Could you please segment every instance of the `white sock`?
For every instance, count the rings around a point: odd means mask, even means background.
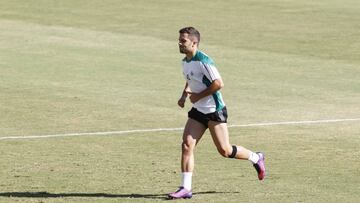
[[[251,152],[251,153],[248,160],[252,162],[254,164],[256,164],[259,160],[260,158],[258,154],[257,153]]]
[[[192,180],[192,172],[182,172],[182,186],[186,189],[190,191],[191,190]]]

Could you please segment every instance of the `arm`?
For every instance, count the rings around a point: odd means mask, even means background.
[[[199,93],[186,92],[189,94],[190,94],[190,101],[193,103],[195,103],[201,99],[205,97],[213,94],[217,91],[221,89],[224,85],[222,80],[220,77],[212,82],[210,86],[203,91]]]
[[[189,88],[188,87],[188,83],[186,82],[184,89],[182,93],[182,95],[178,101],[178,105],[182,108],[185,106],[185,102],[188,94],[188,92],[190,92]]]

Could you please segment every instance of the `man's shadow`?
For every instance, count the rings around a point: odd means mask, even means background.
[[[166,194],[135,194],[137,193],[129,194],[119,194],[99,193],[51,193],[47,192],[43,191],[45,192],[6,192],[0,193],[0,197],[7,197],[28,198],[52,198],[73,197],[81,197],[102,198],[143,198],[158,199],[164,199]]]
[[[6,192],[0,193],[0,197],[6,197],[27,198],[52,198],[73,197],[81,197],[102,198],[137,198],[142,199],[140,198],[147,199],[168,199],[168,194],[139,194],[135,193],[129,194],[119,194],[97,193],[51,193],[47,192],[43,191],[45,192]],[[201,192],[193,193],[193,195],[211,194],[224,193],[239,193],[237,192],[221,192],[211,191],[207,191],[205,192]]]

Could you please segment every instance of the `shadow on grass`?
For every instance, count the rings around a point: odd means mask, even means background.
[[[155,199],[168,199],[168,194],[135,194],[137,193],[129,194],[119,194],[97,193],[58,193],[38,192],[2,192],[4,193],[0,193],[0,197],[5,197],[26,198],[53,198],[74,197],[81,197],[102,198],[134,198]],[[193,193],[193,195],[212,194],[239,193],[237,192],[221,192],[211,191],[207,191],[205,192],[199,192]]]

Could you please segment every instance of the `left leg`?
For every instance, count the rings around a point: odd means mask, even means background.
[[[230,144],[229,139],[229,135],[227,125],[226,123],[222,123],[213,121],[209,121],[208,125],[212,138],[217,149],[220,154],[225,157],[229,157],[232,155],[233,151],[233,146]],[[251,151],[241,146],[235,146],[237,149],[237,151],[234,158],[248,160],[251,155]]]
[[[264,157],[263,153],[259,152],[260,153],[255,153],[241,146],[234,146],[236,145],[231,146],[229,142],[229,135],[226,123],[222,123],[213,121],[209,121],[208,126],[211,133],[211,135],[216,146],[218,151],[222,156],[232,158],[247,160],[251,161],[256,170],[257,171],[259,180],[263,180],[264,179],[266,174],[265,170]]]

